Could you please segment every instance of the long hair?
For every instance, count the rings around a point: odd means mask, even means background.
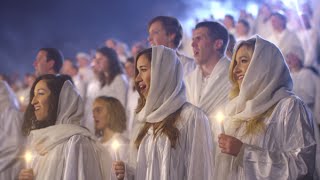
[[[108,128],[115,132],[122,133],[126,130],[126,114],[125,109],[119,100],[113,97],[104,96],[100,96],[95,99],[95,102],[100,101],[102,101],[104,106],[106,107],[108,115],[106,120],[107,120],[108,123],[107,124]],[[101,135],[101,132],[96,132],[96,134]]]
[[[65,81],[70,80],[72,83],[71,77],[67,75],[60,75],[47,74],[40,76],[36,79],[31,88],[30,93],[30,99],[28,105],[24,114],[24,119],[22,127],[22,132],[25,136],[29,135],[30,131],[34,129],[39,129],[54,125],[55,125],[57,118],[57,112],[60,93],[63,85]],[[35,111],[34,107],[31,103],[34,97],[34,93],[35,87],[42,79],[46,84],[51,93],[50,94],[48,98],[49,98],[49,102],[48,115],[46,119],[41,121],[37,121],[34,111]]]
[[[276,105],[274,105],[265,112],[250,119],[246,121],[236,119],[233,121],[236,128],[239,128],[244,122],[246,127],[243,136],[253,135],[261,133],[265,131],[265,125],[263,121],[262,120],[270,116],[272,113]],[[238,96],[240,92],[240,88],[236,80],[234,79],[233,72],[236,65],[236,55],[240,47],[244,46],[253,51],[251,52],[254,52],[255,47],[256,39],[248,39],[250,40],[243,41],[238,45],[232,57],[232,59],[229,70],[229,78],[231,82],[232,86],[232,87],[229,93],[229,99],[231,100]]]
[[[108,76],[107,77],[104,73],[100,73],[99,75],[99,79],[102,87],[107,84],[108,85],[110,85],[113,81],[116,76],[123,73],[123,69],[118,57],[117,53],[112,49],[107,47],[103,47],[96,50],[108,59],[108,67],[107,72]]]
[[[135,141],[136,148],[138,149],[143,139],[147,133],[149,128],[153,127],[154,129],[154,138],[163,134],[167,136],[169,138],[171,145],[172,148],[175,148],[179,137],[180,136],[180,132],[178,128],[176,126],[177,121],[180,119],[180,115],[182,108],[182,107],[175,112],[171,114],[158,123],[150,123],[146,122],[138,134],[138,135]],[[152,48],[149,48],[142,51],[137,55],[135,65],[135,76],[136,78],[138,74],[137,63],[138,59],[142,56],[145,56],[151,63],[152,55]],[[137,113],[138,113],[142,110],[145,105],[146,101],[145,97],[141,94],[140,87],[139,89],[138,83],[135,83],[136,88],[140,96],[137,107],[136,112]]]

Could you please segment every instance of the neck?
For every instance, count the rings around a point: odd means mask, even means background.
[[[108,128],[105,128],[103,132],[102,143],[109,141],[110,139],[114,136],[115,132]]]
[[[215,53],[217,54],[215,55],[208,60],[207,63],[200,65],[200,68],[202,72],[202,75],[205,77],[209,76],[213,70],[215,66],[218,62],[218,61],[224,56],[219,53]]]

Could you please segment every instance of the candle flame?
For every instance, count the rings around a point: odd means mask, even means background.
[[[24,102],[25,97],[24,96],[20,96],[19,99],[21,103]]]
[[[222,123],[225,118],[224,114],[222,112],[218,112],[216,116],[214,117],[219,121],[217,122]]]
[[[120,145],[118,141],[116,140],[114,140],[112,144],[112,148],[115,150],[117,150],[118,149]]]
[[[32,159],[32,153],[28,151],[27,151],[25,155],[25,157],[26,163],[30,163]]]

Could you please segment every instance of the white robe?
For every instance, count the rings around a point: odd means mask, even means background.
[[[182,117],[177,123],[177,127],[180,131],[180,135],[176,145],[175,149],[171,148],[171,144],[170,141],[166,135],[161,135],[157,137],[154,137],[152,127],[148,132],[141,142],[138,152],[136,172],[135,179],[140,180],[193,180],[197,179],[206,180],[212,179],[212,157],[213,149],[210,129],[207,118],[203,112],[199,109],[188,103],[183,106],[180,116]]]
[[[115,160],[116,162],[116,153],[112,146],[113,142],[116,140],[119,144],[120,145],[118,149],[119,157],[118,161],[122,161],[126,163],[128,162],[128,158],[129,154],[128,152],[129,144],[129,139],[128,139],[124,136],[118,133],[117,133],[113,135],[113,136],[109,141],[102,143],[102,144],[106,151],[106,155],[103,159],[107,165],[106,172],[106,174],[110,174],[110,179],[115,180],[117,179],[114,172],[112,170],[112,164]]]
[[[306,68],[302,68],[299,72],[292,72],[291,74],[293,82],[293,90],[297,96],[299,96],[311,110],[313,114],[314,119],[317,124],[320,124],[320,77],[319,77],[310,70]]]
[[[134,122],[135,110],[137,107],[139,96],[139,92],[138,94],[137,90],[133,90],[132,85],[134,80],[132,79],[131,78],[128,90],[127,99],[127,105],[126,109],[127,113],[127,129],[126,129],[128,136],[126,137],[132,137],[132,130],[136,122]]]
[[[296,179],[308,173],[311,177],[314,169],[315,157],[314,159],[316,145],[314,140],[312,123],[308,114],[301,100],[294,96],[291,96],[280,101],[276,106],[271,116],[263,120],[265,127],[265,132],[254,136],[243,136],[246,123],[243,123],[237,131],[232,124],[232,119],[226,126],[226,134],[233,136],[239,139],[244,143],[237,157],[225,154],[219,152],[217,161],[219,162],[215,170],[216,180],[226,180],[230,179],[235,180],[268,179],[272,180],[275,179]]]
[[[22,147],[24,143],[24,139],[21,132],[22,122],[22,115],[19,111],[19,105],[17,100],[13,92],[9,86],[6,82],[0,80],[0,143],[0,179],[6,180],[17,179],[19,172],[22,167],[21,159],[18,157],[21,155]]]
[[[105,180],[107,176],[105,172],[105,166],[102,161],[104,151],[102,146],[98,143],[93,134],[83,127],[79,126],[83,113],[83,105],[82,100],[72,84],[68,81],[66,81],[63,86],[59,98],[58,115],[56,125],[51,126],[44,128],[31,131],[28,138],[29,144],[28,149],[32,152],[33,158],[31,164],[34,174],[34,180],[43,180],[47,179],[62,180],[81,180],[90,179]]]
[[[195,69],[196,65],[193,59],[183,54],[178,51],[176,51],[178,58],[183,66],[183,72],[184,70],[183,74],[185,78],[188,74],[189,74]]]
[[[220,126],[216,122],[215,116],[217,112],[223,110],[225,105],[228,100],[228,94],[231,87],[228,77],[228,71],[230,63],[229,59],[226,57],[222,57],[216,65],[211,73],[208,78],[205,87],[201,87],[203,80],[203,76],[199,66],[188,76],[187,76],[185,80],[187,93],[187,100],[192,104],[198,107],[205,112],[209,119],[213,137],[214,144],[215,146],[217,142],[218,136],[221,132]]]

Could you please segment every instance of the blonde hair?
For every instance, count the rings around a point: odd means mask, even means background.
[[[125,109],[118,99],[112,97],[104,96],[100,96],[95,99],[95,102],[100,101],[104,103],[104,107],[106,107],[108,114],[107,119],[108,123],[107,123],[109,128],[115,132],[122,133],[126,130],[126,114]],[[98,133],[97,131],[96,134]]]
[[[233,121],[233,126],[234,124],[236,130],[241,127],[244,122],[245,124],[245,131],[243,135],[244,136],[254,135],[265,132],[265,125],[263,120],[271,115],[273,111],[276,104],[275,105],[268,109],[268,110],[261,114],[244,121],[245,120],[235,119]],[[240,47],[244,46],[246,47],[253,52],[254,52],[255,47],[256,39],[251,39],[244,41],[240,42],[238,46],[236,48],[232,57],[232,60],[229,69],[229,81],[230,79],[232,85],[231,89],[229,93],[229,100],[231,100],[238,96],[240,92],[240,88],[236,80],[234,79],[233,72],[236,65],[236,56],[237,52],[240,48]]]

